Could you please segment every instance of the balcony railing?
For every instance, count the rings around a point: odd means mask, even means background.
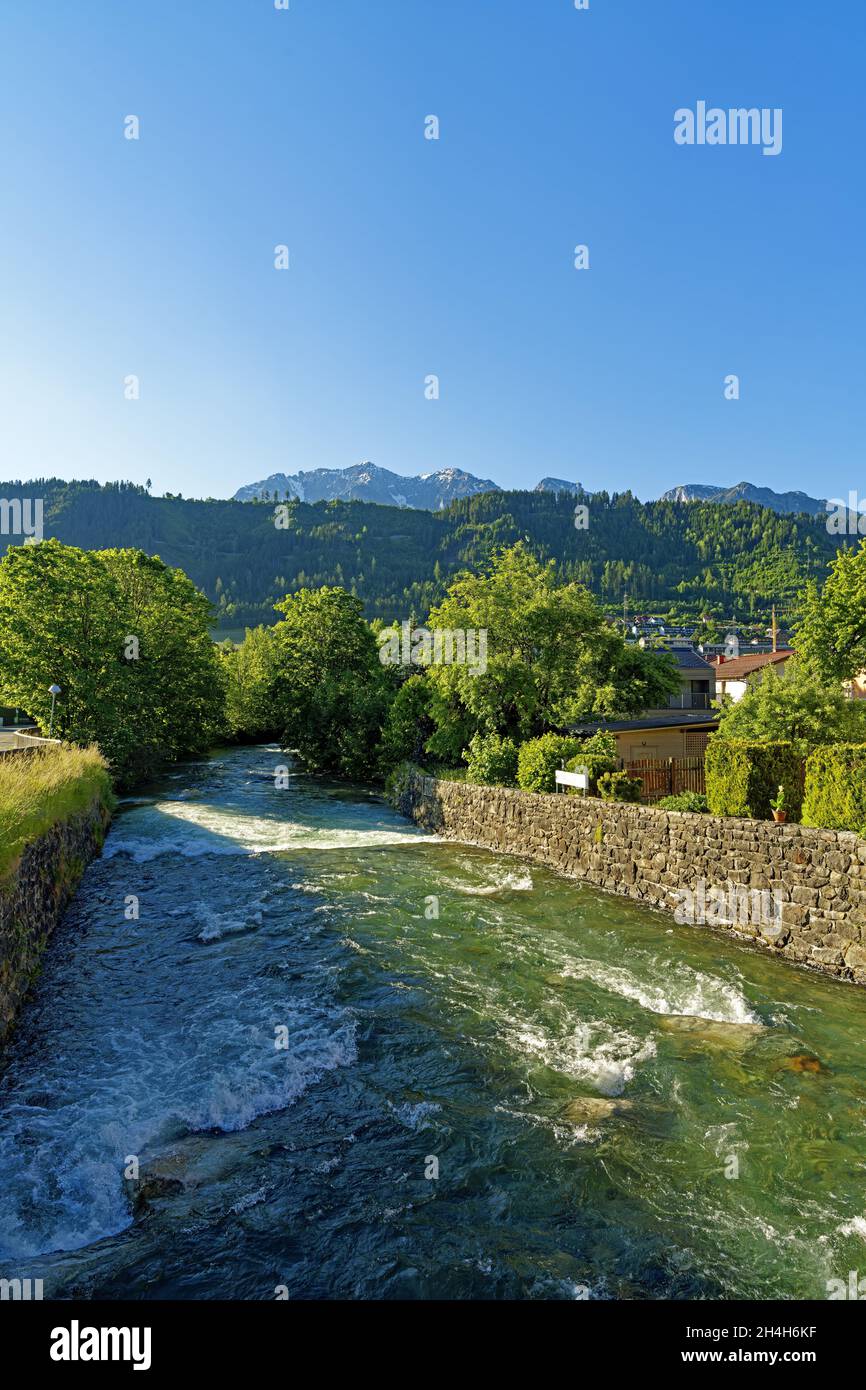
[[[711,708],[712,695],[707,692],[682,692],[678,695],[670,696],[668,702],[668,708],[674,710],[680,709],[707,710]]]

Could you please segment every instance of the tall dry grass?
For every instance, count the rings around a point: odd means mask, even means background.
[[[112,804],[111,783],[105,760],[96,747],[55,746],[50,749],[0,756],[0,880],[17,861],[25,845],[59,822],[90,806],[97,797],[106,805]]]

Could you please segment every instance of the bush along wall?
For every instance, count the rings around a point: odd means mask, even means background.
[[[470,741],[468,749],[464,751],[464,759],[467,763],[467,780],[480,784],[501,785],[513,785],[517,777],[518,749],[514,742],[495,733],[487,734],[476,733]]]
[[[802,811],[802,821],[805,825],[835,829],[845,829],[866,833],[866,744],[837,744],[818,747],[806,759],[805,794]]]
[[[705,759],[706,793],[710,812],[715,815],[760,819],[769,819],[772,813],[770,802],[781,784],[784,790],[787,819],[797,822],[800,818],[802,803],[802,761],[789,742],[759,743],[715,738],[709,739]]]
[[[578,755],[583,747],[580,739],[553,733],[548,733],[522,744],[519,750],[517,769],[517,784],[523,790],[537,792],[555,792],[555,772]]]

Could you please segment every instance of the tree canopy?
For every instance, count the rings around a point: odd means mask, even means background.
[[[209,632],[210,604],[184,574],[137,550],[84,551],[54,540],[11,548],[0,563],[0,699],[27,710],[46,734],[51,718],[51,684],[60,685],[53,728],[55,735],[82,745],[97,743],[119,784],[126,785],[155,771],[161,762],[207,749],[222,728],[224,694],[221,672]]]
[[[866,669],[866,540],[856,549],[848,548],[841,550],[830,567],[830,573],[821,590],[813,580],[807,584],[801,603],[801,619],[797,629],[796,648],[827,680],[846,680]]]
[[[791,742],[800,756],[805,756],[816,746],[838,742],[860,742],[866,740],[866,702],[847,699],[839,682],[828,682],[806,663],[792,659],[787,664],[788,670],[781,674],[771,666],[754,675],[740,700],[722,708],[716,738],[745,740],[752,742]]]
[[[642,502],[629,493],[581,493],[579,502],[588,507],[588,528],[575,528],[574,495],[520,491],[489,492],[458,500],[437,513],[356,501],[289,503],[284,526],[276,526],[274,503],[154,497],[133,484],[41,479],[26,484],[4,483],[6,498],[43,497],[45,534],[84,548],[136,545],[183,569],[214,603],[222,625],[239,628],[273,620],[273,603],[303,588],[340,585],[363,600],[367,618],[426,613],[443,599],[448,583],[462,570],[483,568],[496,550],[523,540],[538,560],[557,559],[561,580],[582,583],[604,604],[620,607],[626,594],[632,609],[674,605],[693,614],[711,607],[720,619],[790,603],[807,580],[821,575],[844,538],[828,534],[824,517],[782,515],[753,504]]]
[[[375,637],[364,617],[361,601],[339,588],[327,587],[317,591],[303,590],[275,605],[283,617],[274,630],[275,669],[271,689],[275,722],[286,748],[296,750],[309,770],[320,772],[333,772],[355,778],[369,777],[375,771],[379,736],[393,686],[380,662]]]
[[[458,756],[474,733],[495,733],[521,741],[589,716],[623,716],[661,704],[680,688],[676,669],[669,656],[626,646],[618,632],[607,623],[600,607],[582,584],[561,582],[555,561],[541,562],[521,542],[496,554],[481,573],[461,576],[450,585],[445,599],[431,611],[428,624],[431,629],[487,631],[486,674],[475,674],[470,664],[430,665],[426,672],[432,690],[431,713],[437,728],[428,747],[444,758]]]

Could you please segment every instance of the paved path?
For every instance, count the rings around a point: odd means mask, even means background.
[[[17,729],[0,727],[0,752],[6,751],[11,748],[13,749],[18,746],[17,735],[19,732],[31,735],[38,734],[38,730],[32,727]]]

